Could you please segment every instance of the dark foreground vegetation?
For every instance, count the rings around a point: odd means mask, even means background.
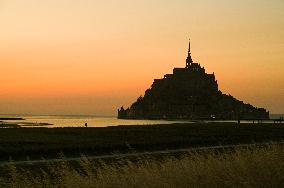
[[[133,151],[148,151],[208,146],[255,143],[270,142],[279,142],[284,140],[284,124],[247,124],[225,123],[215,123],[201,124],[196,123],[194,124],[182,124],[162,125],[140,126],[122,126],[102,128],[6,128],[0,129],[0,160],[5,161],[10,159],[15,160],[50,158],[56,158],[60,152],[64,153],[66,157],[71,157],[80,156],[80,154],[93,155],[97,155],[117,153],[123,153]]]
[[[284,183],[284,149],[283,145],[274,145],[263,147],[256,147],[240,148],[228,151],[224,151],[220,153],[213,150],[198,152],[193,151],[185,154],[179,157],[166,157],[161,160],[149,157],[145,158],[141,157],[135,161],[127,159],[118,159],[114,162],[105,163],[104,161],[96,160],[97,161],[90,160],[86,157],[82,157],[76,164],[64,160],[60,162],[46,164],[46,168],[37,168],[37,170],[30,168],[14,166],[12,162],[9,166],[1,167],[1,170],[5,170],[5,175],[0,177],[0,187],[43,187],[47,188],[56,187],[92,187],[103,188],[107,187],[111,188],[120,187],[126,188],[131,187],[153,187],[157,188],[161,187],[165,188],[169,187],[246,187],[250,188],[267,187],[283,187]]]

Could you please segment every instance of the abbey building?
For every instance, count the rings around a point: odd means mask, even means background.
[[[200,64],[194,63],[191,57],[190,46],[190,42],[189,44],[188,55],[186,60],[186,64],[185,68],[174,68],[172,74],[167,74],[161,79],[155,79],[151,87],[145,91],[144,97],[139,97],[129,108],[125,109],[122,106],[118,111],[118,118],[125,119],[212,119],[210,118],[219,119],[244,119],[248,118],[267,119],[269,118],[269,112],[262,108],[258,108],[248,104],[246,104],[230,95],[223,94],[218,88],[218,84],[214,74],[208,74]]]

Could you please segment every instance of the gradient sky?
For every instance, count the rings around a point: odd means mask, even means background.
[[[78,114],[115,115],[117,108],[123,105],[128,106],[148,89],[155,78],[160,78],[167,73],[171,73],[174,67],[184,67],[189,35],[191,39],[191,48],[193,60],[205,67],[208,73],[215,72],[220,88],[224,93],[230,94],[243,101],[259,107],[267,108],[271,113],[284,113],[284,0],[278,0],[137,0],[4,0],[0,0],[0,84],[0,113],[51,114]]]

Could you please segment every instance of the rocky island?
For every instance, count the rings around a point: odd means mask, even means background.
[[[214,74],[210,74],[206,73],[204,67],[197,63],[194,63],[191,57],[190,46],[190,41],[189,43],[188,56],[186,60],[186,64],[185,68],[173,68],[173,74],[167,74],[161,79],[155,79],[150,89],[146,89],[144,96],[139,97],[129,108],[125,109],[122,106],[118,111],[118,118],[123,119],[196,119],[220,119],[224,120],[245,119],[269,119],[269,112],[263,108],[258,108],[239,100],[230,95],[224,94],[218,89],[218,84]]]

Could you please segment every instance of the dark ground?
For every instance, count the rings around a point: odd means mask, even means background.
[[[269,142],[279,142],[284,140],[284,124],[248,124],[226,123],[193,123],[189,124],[155,125],[144,126],[121,126],[101,128],[4,128],[0,130],[0,160],[4,161],[9,159],[18,160],[24,160],[28,157],[29,159],[52,158],[58,158],[58,153],[63,152],[66,157],[80,156],[80,154],[93,155],[98,155],[116,153],[123,153],[131,151],[148,151],[185,148],[205,146],[210,146],[234,144],[243,144]]]

